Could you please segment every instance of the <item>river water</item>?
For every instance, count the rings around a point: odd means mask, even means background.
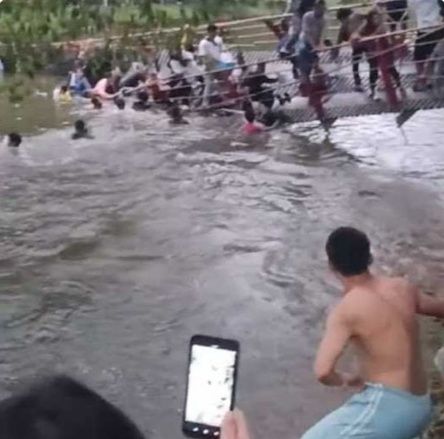
[[[338,285],[327,270],[323,247],[327,235],[335,226],[351,224],[365,229],[373,240],[377,267],[390,272],[407,273],[430,289],[441,282],[440,265],[444,257],[444,180],[444,111],[418,113],[400,132],[391,115],[338,121],[328,139],[314,124],[279,132],[243,145],[237,135],[239,120],[192,117],[190,127],[170,127],[162,113],[143,114],[109,109],[93,117],[86,112],[95,140],[71,142],[69,128],[56,129],[76,116],[54,108],[41,97],[25,108],[4,111],[4,127],[18,126],[32,133],[18,151],[0,148],[0,392],[4,396],[34,377],[57,371],[70,373],[85,381],[128,412],[154,439],[179,438],[188,340],[195,332],[238,338],[242,348],[238,401],[248,415],[259,438],[276,437],[295,439],[314,421],[347,395],[318,386],[312,375],[311,364],[326,311],[339,295]]]

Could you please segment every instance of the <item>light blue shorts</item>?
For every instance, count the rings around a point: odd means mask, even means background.
[[[433,409],[430,395],[417,396],[407,392],[378,384],[368,383],[363,391],[355,395],[341,407],[324,418],[304,434],[301,439],[414,439],[424,431],[431,421]]]

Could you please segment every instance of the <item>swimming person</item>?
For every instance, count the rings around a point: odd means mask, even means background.
[[[330,234],[325,245],[330,267],[343,287],[343,297],[329,314],[324,335],[317,352],[314,368],[315,375],[322,384],[329,386],[348,386],[356,389],[357,393],[341,407],[323,419],[303,435],[302,439],[374,439],[378,438],[411,439],[420,435],[432,420],[432,403],[427,387],[427,379],[421,353],[418,314],[444,318],[444,301],[422,293],[405,279],[377,275],[370,271],[372,257],[369,238],[362,232],[350,227],[340,227]],[[337,371],[337,362],[348,345],[355,346],[359,368],[355,374],[344,374]]]
[[[77,140],[83,138],[92,138],[92,137],[89,132],[84,121],[80,119],[74,122],[74,132],[71,137],[73,140]]]
[[[243,135],[244,134],[249,135],[261,133],[265,131],[265,126],[260,123],[256,122],[256,117],[255,112],[251,109],[247,109],[244,114],[245,120],[245,122],[242,128]]]

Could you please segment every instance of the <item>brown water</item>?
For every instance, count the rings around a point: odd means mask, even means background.
[[[314,381],[310,368],[326,310],[338,296],[337,284],[327,271],[323,248],[328,231],[341,224],[355,224],[370,233],[378,267],[408,273],[429,287],[440,281],[440,265],[444,256],[444,215],[442,193],[444,173],[444,111],[419,113],[406,127],[404,135],[395,128],[392,115],[339,121],[327,139],[317,127],[296,127],[290,132],[276,132],[250,146],[233,146],[239,122],[235,119],[192,118],[190,127],[171,128],[162,114],[144,114],[108,109],[90,120],[95,140],[72,142],[69,129],[44,129],[65,124],[72,117],[67,110],[56,111],[42,96],[28,103],[26,110],[16,109],[18,115],[28,113],[21,128],[33,133],[18,151],[0,148],[0,391],[5,396],[24,381],[55,371],[68,372],[86,381],[127,411],[154,439],[179,438],[188,339],[196,332],[239,338],[242,348],[238,403],[245,409],[259,438],[296,439],[311,423],[345,397],[341,392],[324,389]],[[20,125],[9,110],[9,129]]]

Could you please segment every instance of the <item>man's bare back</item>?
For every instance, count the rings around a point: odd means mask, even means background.
[[[427,382],[423,365],[421,350],[419,343],[419,323],[417,317],[417,291],[403,279],[368,275],[361,284],[347,292],[341,302],[334,311],[350,327],[351,341],[356,348],[359,367],[359,375],[364,381],[378,383],[410,392],[421,396],[427,392]]]
[[[419,324],[417,315],[421,314],[444,318],[444,301],[422,294],[404,279],[379,276],[369,272],[373,260],[368,237],[363,232],[351,227],[341,227],[332,232],[327,240],[326,249],[330,267],[342,285],[344,293],[338,304],[328,316],[326,329],[318,350],[314,367],[315,375],[321,383],[331,386],[353,386],[359,391],[340,408],[324,418],[306,432],[302,439],[337,439],[346,437],[356,439],[410,439],[421,434],[430,422],[433,410],[430,396],[427,392],[427,384],[419,341]],[[355,347],[359,368],[358,373],[353,375],[337,371],[336,366],[344,350],[350,345]]]

